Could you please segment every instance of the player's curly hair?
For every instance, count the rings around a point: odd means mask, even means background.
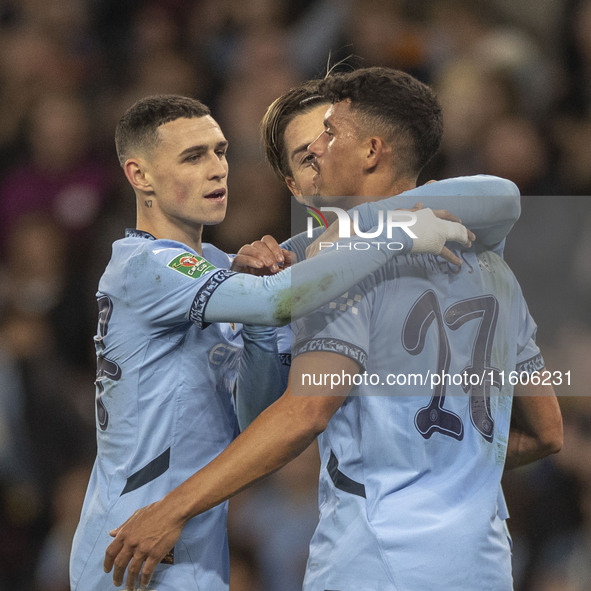
[[[288,125],[296,116],[309,112],[317,106],[324,103],[330,102],[320,94],[318,88],[321,80],[311,80],[291,89],[274,101],[268,108],[261,122],[260,128],[261,138],[267,160],[280,180],[284,181],[291,173],[284,141],[284,134]]]
[[[318,92],[334,103],[346,100],[351,100],[351,108],[360,114],[360,123],[367,132],[382,134],[385,140],[398,147],[397,165],[400,172],[417,175],[439,149],[443,132],[442,110],[434,92],[427,86],[412,76],[402,71],[381,67],[368,67],[329,77],[320,81]]]
[[[122,167],[134,149],[147,150],[159,143],[158,128],[162,125],[180,118],[187,118],[202,117],[210,114],[210,109],[198,100],[188,97],[177,95],[168,95],[164,94],[145,97],[139,100],[127,110],[118,123],[115,134],[115,143],[119,161]]]

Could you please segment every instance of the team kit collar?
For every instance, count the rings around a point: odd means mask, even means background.
[[[147,232],[133,228],[127,228],[125,231],[125,238],[142,238],[152,240],[156,240],[154,236]]]

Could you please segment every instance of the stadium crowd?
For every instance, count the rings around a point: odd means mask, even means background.
[[[323,76],[329,64],[386,65],[406,70],[435,88],[443,106],[445,129],[442,149],[422,180],[486,172],[513,180],[523,193],[522,216],[507,240],[506,257],[521,282],[549,368],[570,375],[571,384],[557,385],[565,422],[565,446],[559,455],[505,475],[505,489],[510,509],[516,591],[582,591],[591,587],[591,401],[585,388],[591,381],[591,150],[591,0],[526,0],[518,4],[502,0],[242,0],[51,0],[0,0],[0,591],[67,591],[69,550],[94,456],[95,290],[113,242],[134,222],[134,200],[116,159],[112,138],[118,117],[137,99],[148,94],[173,93],[195,96],[210,106],[230,142],[229,209],[223,225],[206,228],[205,237],[230,253],[266,233],[285,240],[290,232],[289,197],[262,157],[257,127],[269,103],[292,86],[309,78]],[[233,499],[230,505],[231,591],[295,591],[300,589],[309,539],[317,519],[316,489],[318,462],[314,447],[271,478]]]

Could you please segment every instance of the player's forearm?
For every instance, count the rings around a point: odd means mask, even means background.
[[[516,395],[514,399],[505,468],[510,469],[528,464],[561,450],[563,440],[563,432],[562,419],[557,399],[551,387],[534,387],[520,386],[516,391]]]
[[[265,411],[233,442],[218,456],[206,466],[165,497],[163,501],[171,506],[182,508],[185,521],[211,508],[279,469],[302,452],[325,427],[328,419],[324,420],[314,409],[314,405],[303,399],[316,397],[294,397],[286,393],[283,397]]]
[[[519,217],[521,211],[519,191],[515,184],[508,180],[488,175],[478,175],[466,177],[458,177],[427,184],[387,199],[365,204],[356,208],[359,212],[359,223],[361,231],[367,231],[378,223],[378,210],[392,210],[398,208],[412,208],[419,200],[426,207],[437,209],[446,209],[461,219],[463,224],[475,233],[479,242],[487,247],[498,243],[505,238]]]
[[[154,570],[166,554],[176,543],[188,520],[224,501],[246,487],[278,469],[306,448],[326,423],[318,420],[319,415],[305,397],[293,397],[287,392],[282,399],[269,408],[242,434],[218,456],[203,468],[160,500],[138,510],[123,524],[111,533],[115,538],[106,550],[104,568],[107,573],[113,568],[113,581],[117,587],[122,583],[125,569],[128,569],[128,589],[135,582],[143,563],[141,584],[147,586]],[[321,402],[330,398],[322,397]],[[314,397],[318,403],[319,397]]]
[[[340,239],[335,247],[324,250],[321,256],[306,260],[272,276],[259,277],[238,273],[225,278],[214,289],[208,300],[203,316],[206,322],[239,322],[279,327],[305,315],[338,297],[397,255],[413,252],[440,254],[456,264],[462,262],[444,247],[447,240],[469,245],[472,237],[463,225],[439,218],[429,208],[413,213],[413,230],[418,233],[414,236],[398,225],[391,228],[391,239],[388,246],[374,240],[355,237]]]
[[[228,322],[232,321],[270,326],[279,326],[289,323],[292,319],[301,317],[336,298],[387,262],[397,254],[411,250],[414,241],[404,232],[397,228],[396,238],[403,248],[399,251],[372,247],[361,249],[354,246],[361,243],[367,247],[369,242],[358,238],[350,238],[339,245],[339,249],[326,252],[324,256],[301,262],[272,276],[259,277],[240,273],[229,277],[218,286],[209,298],[203,317],[208,322]]]
[[[515,430],[511,430],[509,440],[505,465],[506,470],[512,469],[523,466],[541,459],[559,451],[560,447],[555,440],[549,440],[541,439],[535,436]]]
[[[479,242],[485,246],[493,246],[505,239],[520,215],[520,201],[519,194],[515,195],[483,196],[469,196],[427,197],[421,198],[424,206],[436,209],[446,209],[461,219],[463,224],[475,233]]]

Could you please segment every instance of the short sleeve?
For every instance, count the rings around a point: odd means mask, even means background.
[[[217,287],[234,273],[226,269],[220,269],[198,254],[175,247],[163,248],[156,245],[148,249],[142,249],[128,259],[125,271],[125,286],[130,305],[138,307],[138,311],[148,322],[164,331],[172,327],[189,322],[205,327],[203,315],[209,299]]]
[[[516,371],[520,372],[524,371],[530,373],[544,369],[545,363],[543,357],[539,348],[536,343],[537,326],[534,320],[530,314],[526,303],[520,289],[519,293],[520,307],[520,321],[517,339]]]
[[[306,317],[294,322],[294,332],[293,355],[297,356],[307,352],[330,352],[343,355],[357,362],[360,367],[360,371],[364,371],[366,366],[369,348],[369,332],[371,321],[371,314],[373,290],[373,278],[371,276],[340,296]]]

